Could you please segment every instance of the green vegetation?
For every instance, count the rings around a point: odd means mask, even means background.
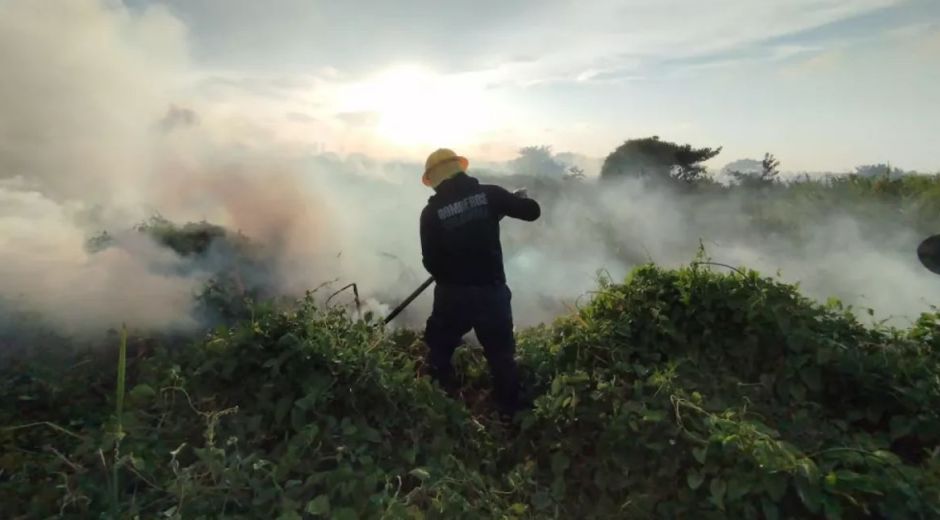
[[[641,266],[622,285],[606,281],[580,311],[520,334],[519,357],[536,407],[504,425],[487,404],[488,375],[480,352],[462,348],[457,357],[465,401],[450,400],[421,374],[422,345],[413,331],[388,332],[378,323],[352,320],[339,310],[315,309],[310,296],[290,308],[255,305],[253,317],[186,344],[169,345],[132,335],[126,346],[127,395],[123,407],[114,368],[120,341],[95,350],[64,352],[61,345],[40,346],[3,365],[0,443],[0,498],[6,518],[98,517],[115,503],[121,517],[212,518],[646,518],[936,518],[940,510],[940,314],[925,314],[911,330],[865,327],[836,302],[822,307],[800,296],[794,288],[746,271],[719,274],[695,264],[677,271]]]
[[[667,141],[663,141],[657,136],[640,139],[632,139],[625,142],[607,156],[600,173],[602,179],[608,179],[629,176],[639,176],[662,182],[675,180],[685,182],[695,182],[705,175],[705,167],[699,164],[718,155],[722,148],[713,149],[709,148],[693,149],[690,144],[681,145]]]
[[[271,259],[260,246],[241,233],[234,233],[220,226],[203,221],[178,225],[158,215],[135,226],[133,231],[148,237],[159,245],[168,249],[179,255],[181,262],[173,274],[178,275],[202,274],[206,279],[199,293],[194,295],[197,302],[196,316],[203,324],[227,323],[250,316],[250,301],[274,297],[269,289],[274,277]],[[120,242],[107,231],[88,239],[87,249],[94,253],[116,246]]]

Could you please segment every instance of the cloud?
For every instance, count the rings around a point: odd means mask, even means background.
[[[379,67],[399,62],[418,62],[444,73],[501,69],[512,74],[503,80],[534,84],[560,77],[574,79],[585,70],[640,67],[648,63],[728,52],[775,38],[813,30],[904,3],[900,0],[795,0],[787,2],[755,2],[748,0],[722,0],[706,3],[693,0],[646,1],[601,0],[576,4],[560,0],[509,2],[437,3],[426,0],[392,4],[379,0],[346,4],[341,2],[282,0],[275,9],[240,0],[235,2],[170,0],[167,4],[191,27],[198,57],[207,64],[296,72],[314,67],[331,67],[360,76]],[[369,45],[362,45],[362,34],[368,34]]]
[[[377,2],[351,6],[287,0],[267,9],[242,0],[189,2],[171,0],[167,4],[188,26],[191,42],[205,81],[194,91],[210,108],[198,107],[201,118],[219,121],[248,148],[261,140],[290,141],[298,152],[306,144],[320,150],[361,151],[385,157],[420,155],[430,142],[460,141],[452,146],[468,147],[510,139],[512,149],[531,140],[549,140],[551,144],[601,155],[629,129],[659,127],[662,117],[679,120],[721,102],[722,96],[751,97],[736,110],[758,113],[756,86],[745,79],[768,74],[767,67],[783,68],[855,44],[863,35],[880,33],[887,27],[873,21],[887,17],[893,25],[908,20],[900,14],[912,3],[899,0],[798,0],[782,3],[723,0],[707,5],[685,0],[660,2],[601,0],[580,6],[558,0],[542,2],[478,3],[471,9],[461,5],[411,2],[393,7]],[[463,111],[464,125],[440,125],[440,109],[428,107],[445,103]],[[428,70],[427,80],[383,81],[383,74],[409,68]],[[731,88],[699,83],[694,91],[677,85],[692,80],[730,78],[736,74],[742,81]],[[579,138],[567,131],[573,120],[593,120],[595,136]],[[696,118],[703,133],[722,125],[703,114]],[[284,113],[306,114],[317,121],[285,118]],[[668,114],[646,110],[642,106],[662,105]],[[460,20],[459,32],[440,19]],[[535,129],[556,128],[550,139]],[[695,140],[702,136],[689,132],[676,138]],[[369,46],[352,35],[369,34]],[[349,95],[366,85],[369,95]],[[611,114],[624,114],[618,122]]]
[[[535,37],[540,29],[536,27],[521,36],[548,44],[539,63],[510,66],[504,71],[510,80],[528,86],[560,82],[630,80],[680,69],[711,68],[749,62],[774,61],[817,50],[813,47],[785,41],[785,36],[815,29],[898,3],[891,0],[876,0],[851,3],[828,1],[798,1],[785,4],[727,1],[705,4],[677,1],[652,4],[604,2],[593,3],[577,13],[566,13],[573,24],[561,27],[553,40]],[[582,19],[592,24],[576,35],[578,21]]]
[[[370,111],[360,111],[356,112],[344,112],[338,113],[334,116],[348,125],[357,126],[374,126],[380,121],[380,116],[378,113]]]
[[[284,117],[289,121],[305,124],[314,123],[319,122],[319,119],[308,114],[303,113],[299,112],[287,112]]]
[[[317,74],[302,72],[290,74],[266,74],[250,75],[240,71],[212,71],[199,81],[198,89],[202,93],[208,95],[224,94],[222,95],[241,94],[263,97],[278,97],[292,94],[299,91],[311,91],[316,90],[331,81],[337,80],[339,76],[328,70]]]

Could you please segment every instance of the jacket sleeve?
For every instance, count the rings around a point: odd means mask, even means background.
[[[502,187],[489,185],[487,194],[499,217],[503,215],[522,220],[529,221],[535,221],[540,217],[541,211],[540,205],[534,200],[519,197],[514,195]]]
[[[420,237],[422,253],[422,262],[426,270],[433,276],[438,277],[438,266],[440,265],[439,242],[437,235],[437,228],[436,224],[433,220],[433,214],[426,208],[421,212],[420,223]]]

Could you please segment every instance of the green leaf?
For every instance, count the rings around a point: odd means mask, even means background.
[[[803,368],[799,373],[802,380],[811,391],[818,392],[822,389],[821,372],[818,366],[810,366],[812,367]]]
[[[897,439],[909,435],[914,429],[915,423],[909,416],[897,415],[891,418],[890,423],[890,427],[892,439]]]
[[[528,507],[527,505],[520,503],[514,503],[510,508],[511,512],[517,515],[522,515],[527,511]]]
[[[761,504],[762,509],[764,516],[765,520],[779,520],[779,511],[777,505],[773,502],[769,501],[766,499],[762,499]]]
[[[895,454],[891,452],[884,450],[876,450],[873,454],[884,462],[895,465],[900,465],[902,462],[900,458]]]
[[[844,514],[843,509],[837,498],[833,496],[827,496],[823,501],[823,507],[824,513],[827,519],[836,520],[843,518]]]
[[[794,383],[789,385],[788,388],[790,395],[797,401],[805,401],[806,397],[806,387],[802,385]]]
[[[569,465],[570,462],[568,458],[564,453],[560,452],[556,452],[552,457],[551,464],[553,473],[556,475],[562,475]]]
[[[334,520],[358,520],[359,516],[356,511],[347,507],[334,509],[330,517]]]
[[[693,448],[692,451],[693,456],[700,464],[704,464],[707,456],[707,446],[699,448]]]
[[[726,483],[719,476],[712,479],[710,484],[711,500],[719,509],[724,510],[724,499],[727,487]]]
[[[776,473],[768,476],[764,483],[764,488],[773,501],[779,502],[785,494],[788,486],[788,478],[786,474],[780,473]]]
[[[814,514],[820,511],[822,495],[817,481],[811,480],[804,475],[798,475],[795,480],[795,483],[798,496],[807,509]]]
[[[134,387],[128,394],[130,399],[137,401],[148,399],[156,395],[156,391],[150,386],[146,384],[139,384]]]
[[[370,442],[375,443],[382,443],[382,437],[380,432],[373,428],[365,427],[362,432],[365,439]]]
[[[276,425],[280,425],[283,421],[290,409],[292,405],[292,399],[287,396],[280,398],[275,406],[275,410],[274,419]]]
[[[731,478],[728,483],[727,495],[729,500],[733,502],[748,494],[752,488],[752,482],[748,480],[736,476]]]
[[[835,474],[841,484],[841,489],[849,488],[858,491],[880,495],[883,494],[879,484],[876,479],[868,475],[861,474],[850,470],[837,470]]]
[[[556,500],[560,501],[564,498],[565,494],[566,486],[564,478],[559,476],[554,479],[551,486],[552,494]]]
[[[552,505],[552,500],[548,493],[544,490],[539,490],[534,494],[532,498],[532,502],[536,509],[540,511],[545,511],[549,509]]]
[[[328,495],[321,495],[308,502],[305,508],[305,512],[314,515],[327,515],[330,511],[330,503]]]
[[[687,483],[691,490],[696,490],[701,486],[704,481],[705,477],[703,473],[696,472],[695,470],[692,470],[687,473]]]
[[[291,424],[295,431],[299,432],[304,430],[304,428],[306,425],[306,419],[304,411],[294,406],[291,410]]]
[[[422,468],[415,468],[408,473],[417,478],[423,482],[427,480],[430,476],[429,472]]]

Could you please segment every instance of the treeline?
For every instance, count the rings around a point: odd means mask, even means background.
[[[585,169],[573,163],[587,161],[569,154],[553,155],[550,146],[527,147],[520,150],[520,156],[509,164],[512,174],[502,175],[484,171],[476,173],[484,180],[505,185],[528,187],[533,195],[551,204],[563,199],[593,204],[599,193],[614,190],[655,190],[670,192],[687,208],[728,197],[737,202],[732,206],[756,226],[764,226],[773,231],[794,231],[834,215],[849,216],[871,228],[904,227],[926,236],[936,233],[940,215],[940,174],[928,174],[906,171],[888,164],[864,165],[842,174],[788,175],[782,173],[781,161],[771,153],[766,153],[762,161],[747,159],[732,162],[720,172],[709,171],[703,163],[717,156],[722,149],[679,144],[654,137],[627,140],[604,158],[597,179],[585,174]]]

